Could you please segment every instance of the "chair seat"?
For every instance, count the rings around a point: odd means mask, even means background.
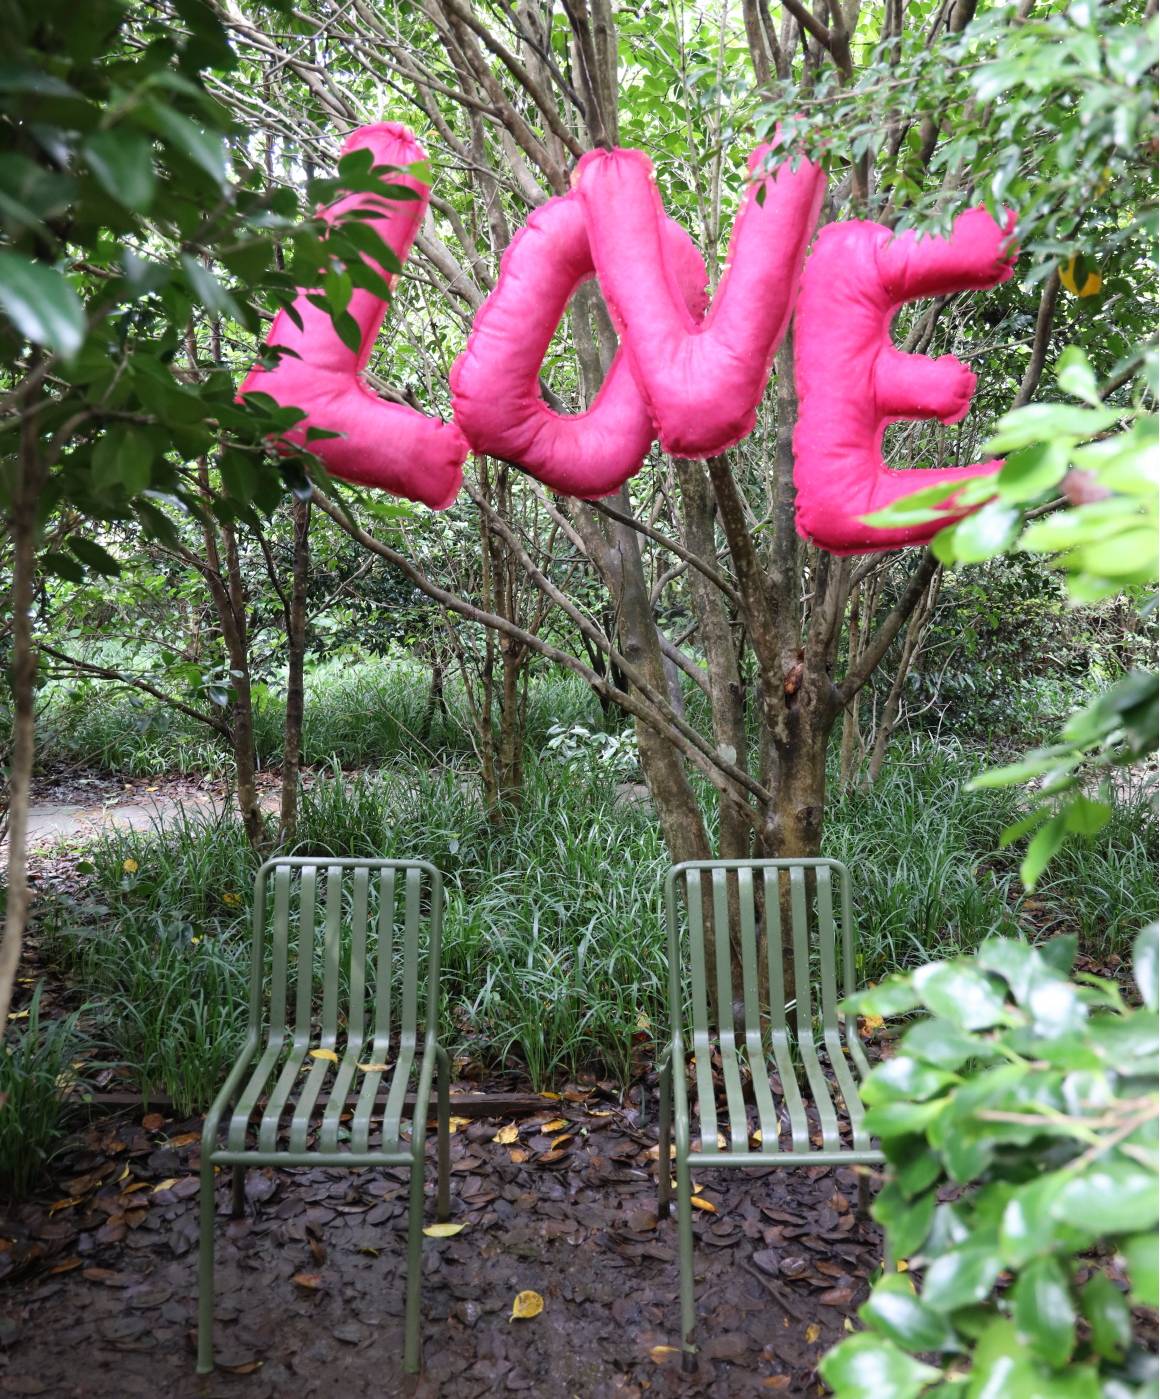
[[[804,1056],[809,1092],[803,1096],[791,1065],[785,1065],[781,1074],[749,1074],[745,1052],[715,1039],[695,1052],[691,1070],[697,1089],[697,1103],[690,1126],[690,1164],[721,1166],[786,1165],[785,1156],[809,1155],[809,1164],[870,1164],[884,1161],[883,1152],[873,1147],[862,1125],[865,1112],[846,1058],[838,1057],[839,1072],[828,1075],[813,1048]]]
[[[268,1042],[237,1099],[229,1120],[226,1148],[214,1152],[214,1160],[243,1158],[288,1164],[287,1158],[302,1158],[302,1164],[315,1164],[319,1153],[337,1154],[343,1142],[352,1155],[380,1157],[399,1153],[401,1119],[415,1059],[415,1046],[407,1046],[392,1065],[372,1050],[364,1060],[357,1044],[348,1043],[340,1060],[329,1046],[296,1042],[288,1036]],[[370,1135],[381,1128],[381,1143],[372,1147]],[[249,1145],[256,1125],[257,1143]],[[346,1101],[357,1092],[353,1105]]]

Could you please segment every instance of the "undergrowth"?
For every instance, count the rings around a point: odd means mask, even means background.
[[[524,805],[499,831],[485,818],[475,777],[448,767],[435,771],[403,758],[377,775],[330,773],[302,792],[298,855],[425,857],[444,872],[449,902],[444,923],[441,1033],[452,1049],[490,1064],[524,1068],[538,1088],[592,1066],[624,1079],[630,1071],[632,1034],[642,1015],[652,1024],[664,1024],[664,940],[660,894],[667,856],[648,803],[628,801],[596,760],[584,763],[549,750],[527,764]],[[986,937],[1079,930],[1089,950],[1125,955],[1135,931],[1155,913],[1155,816],[1148,800],[1128,795],[1105,832],[1059,857],[1028,908],[1021,896],[1015,852],[997,850],[1001,831],[1017,813],[1018,793],[964,790],[982,761],[953,745],[916,737],[885,770],[876,787],[835,799],[827,815],[824,852],[846,862],[852,871],[863,980],[876,981],[893,970],[972,949]],[[53,951],[102,1007],[101,1030],[109,1048],[131,1066],[142,1088],[165,1089],[183,1112],[205,1108],[242,1039],[247,995],[250,896],[256,862],[235,819],[194,817],[157,831],[109,830],[87,852],[95,869],[93,898],[79,905],[58,904]]]

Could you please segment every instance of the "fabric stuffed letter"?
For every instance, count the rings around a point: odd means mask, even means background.
[[[825,179],[822,169],[804,160],[794,172],[787,162],[772,176],[748,184],[731,236],[726,272],[703,319],[694,315],[681,291],[675,269],[665,254],[666,220],[650,162],[642,152],[631,150],[586,152],[578,164],[574,184],[583,204],[596,269],[635,381],[646,404],[664,451],[679,456],[702,459],[722,453],[751,433],[776,352],[793,312],[802,264],[824,193]],[[750,174],[762,165],[769,146],[761,146],[749,157]]]
[[[284,406],[297,406],[309,415],[285,436],[303,445],[308,426],[338,432],[344,436],[312,442],[311,447],[335,476],[442,509],[453,503],[461,484],[468,446],[456,425],[435,420],[405,405],[382,400],[361,380],[388,305],[369,291],[355,287],[347,309],[362,333],[357,353],[341,342],[328,314],[299,294],[294,304],[303,326],[300,331],[284,309],[276,316],[267,342],[297,352],[283,356],[274,370],[253,369],[242,385],[241,393],[264,392]],[[343,154],[369,148],[376,164],[405,168],[389,178],[416,191],[418,200],[391,200],[363,194],[350,195],[325,209],[321,216],[330,223],[353,207],[376,208],[383,216],[370,224],[402,262],[406,259],[429,201],[429,187],[404,169],[426,156],[407,126],[394,122],[361,127],[343,145]],[[389,282],[387,270],[375,267]]]
[[[496,289],[477,314],[466,350],[457,360],[450,375],[455,419],[475,452],[515,462],[555,491],[590,499],[612,494],[639,469],[655,434],[652,421],[620,348],[589,411],[571,416],[554,413],[539,393],[539,371],[557,326],[576,287],[593,276],[594,268],[583,206],[574,191],[535,210],[505,252]],[[662,220],[660,254],[676,282],[687,315],[698,321],[706,304],[704,263],[687,233],[671,220]]]
[[[937,359],[899,352],[891,343],[890,326],[895,310],[909,300],[993,287],[1012,277],[1014,214],[1003,229],[980,207],[958,216],[949,239],[899,234],[872,222],[840,222],[823,228],[805,265],[795,325],[795,375],[800,412],[794,435],[797,530],[800,534],[835,555],[873,552],[926,542],[955,515],[911,528],[877,529],[859,520],[918,489],[947,482],[949,500],[956,486],[976,475],[995,471],[995,463],[943,469],[891,470],[882,459],[882,439],[887,425],[898,420],[936,418],[946,425],[960,421],[968,411],[977,377],[951,354]]]

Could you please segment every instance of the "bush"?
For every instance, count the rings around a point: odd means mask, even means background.
[[[819,1368],[840,1399],[911,1399],[934,1384],[931,1399],[1123,1399],[1155,1391],[1155,1356],[1133,1342],[1131,1305],[1157,1307],[1157,1154],[1157,927],[1152,924],[1136,941],[1135,972],[1145,1006],[1130,1010],[1115,984],[1091,975],[1071,976],[1075,938],[1060,938],[1037,949],[1013,939],[990,938],[973,957],[929,964],[848,1001],[845,1013],[903,1014],[921,1006],[928,1014],[903,1035],[898,1056],[878,1066],[864,1084],[868,1130],[881,1139],[889,1176],[872,1210],[888,1237],[887,1268],[859,1313],[869,1328],[831,1349]],[[905,1260],[905,1272],[889,1268],[890,1257]]]

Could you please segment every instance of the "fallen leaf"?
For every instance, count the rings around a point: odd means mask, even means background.
[[[134,873],[139,869],[138,862],[131,858],[128,858],[123,861],[122,866],[124,872],[129,873]]]
[[[323,1048],[313,1049],[309,1051],[310,1056],[316,1059],[324,1060],[335,1063],[339,1063],[337,1054],[332,1050]]]
[[[660,1143],[648,1149],[646,1155],[652,1159],[659,1160],[661,1152]],[[669,1147],[669,1156],[671,1160],[675,1156],[676,1152],[674,1143],[670,1142]]]
[[[762,1130],[759,1128],[753,1131],[750,1135],[750,1140],[759,1146],[763,1141],[763,1135]]]
[[[815,1300],[824,1305],[843,1306],[848,1305],[853,1299],[853,1289],[848,1287],[834,1287],[822,1292]]]
[[[846,1316],[844,1319],[844,1329],[848,1332],[855,1333],[856,1329],[850,1317]]]
[[[65,1200],[57,1201],[49,1206],[49,1214],[51,1215],[62,1209],[71,1208],[77,1204],[77,1200],[71,1198]]]
[[[529,1159],[529,1153],[525,1150],[513,1148],[510,1152],[510,1159],[513,1164],[523,1164]]]
[[[762,1386],[767,1389],[775,1391],[779,1391],[788,1388],[791,1382],[792,1377],[787,1375],[773,1375],[765,1378],[762,1382]]]
[[[201,1133],[195,1132],[187,1132],[171,1139],[166,1143],[169,1147],[177,1149],[190,1145],[201,1140]]]
[[[544,1303],[542,1296],[534,1291],[528,1290],[518,1293],[514,1300],[512,1313],[509,1321],[517,1319],[529,1319],[538,1315],[543,1311]]]
[[[905,1259],[897,1261],[896,1270],[899,1272],[904,1272],[909,1270],[909,1262]]]
[[[154,1187],[154,1193],[165,1190],[171,1189],[177,1182],[178,1178],[168,1178]]]
[[[321,1274],[302,1273],[294,1275],[291,1279],[292,1282],[308,1290],[317,1290],[325,1286]]]
[[[164,1124],[164,1118],[162,1114],[158,1113],[153,1113],[144,1117],[142,1121],[142,1126],[146,1132],[156,1132],[161,1130]]]
[[[385,1063],[367,1063],[365,1064],[358,1064],[357,1067],[364,1072],[389,1072],[390,1066]]]
[[[806,1327],[805,1337],[807,1344],[814,1344],[818,1339],[820,1335],[820,1326],[816,1323],[811,1323]]]
[[[449,1120],[450,1131],[454,1132],[461,1128],[471,1124],[472,1119],[459,1116],[452,1116]]]
[[[867,1035],[876,1032],[884,1027],[884,1021],[881,1017],[874,1015],[865,1015],[861,1017],[862,1025],[862,1034]]]
[[[494,1140],[499,1144],[504,1145],[509,1145],[517,1141],[519,1136],[518,1127],[513,1124],[501,1128],[497,1133]]]
[[[594,1117],[607,1117],[616,1115],[616,1110],[612,1109],[606,1110],[591,1110],[590,1115]]]
[[[540,1132],[545,1135],[549,1133],[558,1131],[571,1125],[566,1118],[556,1118],[541,1125]]]
[[[574,1137],[576,1133],[570,1132],[562,1135],[554,1139],[551,1144],[552,1150],[557,1150],[565,1143],[571,1141]]]
[[[376,1258],[379,1257],[379,1250],[371,1247],[363,1247],[358,1250],[359,1253],[365,1255]]]
[[[671,1358],[679,1354],[680,1352],[678,1347],[667,1345],[655,1345],[649,1349],[648,1354],[653,1361],[658,1364],[662,1364]]]
[[[48,1270],[49,1275],[66,1272],[81,1266],[83,1260],[78,1257],[74,1256],[59,1262]]]
[[[462,1223],[440,1222],[423,1228],[423,1233],[428,1236],[438,1238],[450,1237],[458,1233],[466,1226]]]
[[[560,1100],[561,1096],[559,1093],[551,1092],[544,1092],[539,1095],[540,1096],[547,1099],[556,1100]]]

